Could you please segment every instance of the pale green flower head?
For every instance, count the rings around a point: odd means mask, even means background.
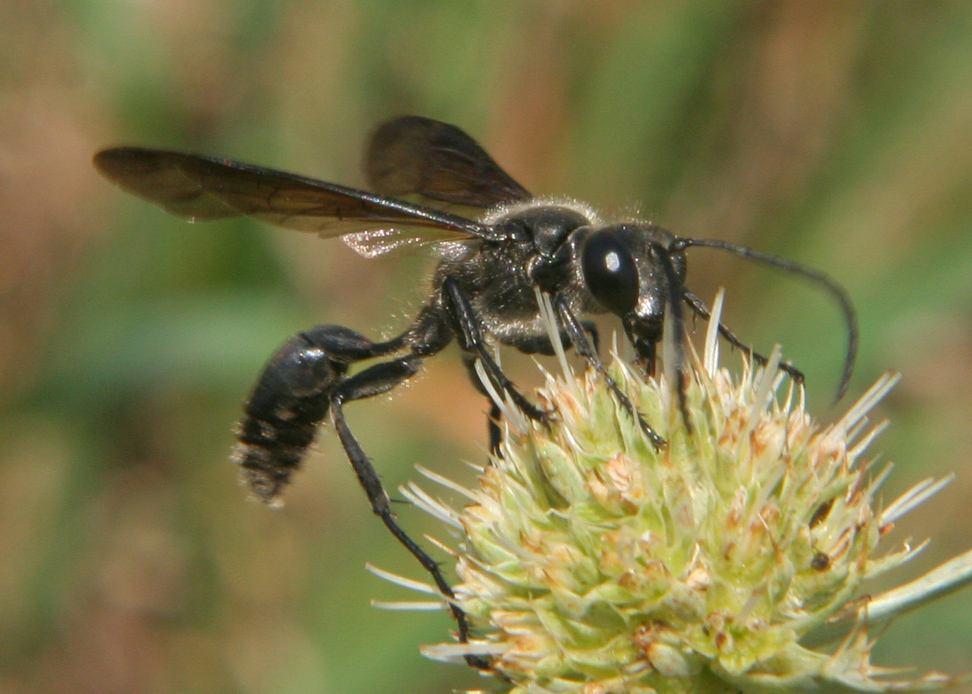
[[[926,480],[883,509],[875,496],[891,467],[873,470],[866,449],[885,424],[871,425],[865,416],[898,379],[885,375],[837,423],[823,426],[805,412],[802,388],[784,380],[776,351],[767,368],[756,368],[744,357],[738,374],[719,366],[716,331],[710,326],[702,358],[691,356],[686,389],[690,428],[679,413],[669,377],[649,378],[615,357],[609,373],[668,444],[656,450],[595,372],[574,375],[561,353],[561,376],[547,375],[537,397],[558,416],[549,428],[530,421],[499,397],[507,422],[501,453],[482,469],[477,488],[467,490],[425,470],[428,477],[466,495],[468,504],[458,512],[412,485],[403,491],[413,502],[447,522],[457,534],[455,602],[469,615],[476,637],[472,642],[427,646],[428,656],[456,661],[469,654],[491,656],[498,689],[516,692],[723,692],[809,689],[878,691],[942,687],[955,681],[935,672],[908,678],[870,664],[871,642],[864,628],[969,580],[972,556],[966,554],[944,567],[934,586],[913,584],[869,601],[861,583],[909,560],[924,546],[880,547],[893,522],[948,483]],[[397,582],[427,591],[427,587],[397,578]],[[713,308],[718,319],[721,295]]]

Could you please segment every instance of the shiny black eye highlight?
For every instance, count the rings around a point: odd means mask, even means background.
[[[585,239],[582,255],[582,270],[587,285],[592,295],[603,307],[616,314],[622,316],[633,310],[637,302],[639,291],[639,280],[637,267],[629,251],[613,229],[605,229],[591,234]]]

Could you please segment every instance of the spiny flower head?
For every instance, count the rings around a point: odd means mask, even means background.
[[[507,399],[496,398],[509,422],[501,451],[481,473],[477,489],[462,490],[471,502],[458,513],[411,485],[404,491],[414,502],[460,530],[455,601],[469,616],[478,635],[474,642],[426,647],[426,654],[445,659],[471,654],[491,656],[493,672],[515,692],[690,692],[775,691],[826,686],[870,690],[941,686],[950,680],[934,672],[912,680],[888,680],[886,671],[870,664],[871,643],[863,628],[881,606],[862,597],[862,582],[906,562],[922,548],[905,546],[883,553],[878,545],[895,520],[945,484],[927,480],[881,511],[874,497],[890,468],[873,471],[864,451],[884,425],[869,426],[865,414],[893,387],[896,377],[884,376],[837,423],[822,427],[805,411],[802,390],[790,384],[782,397],[777,353],[765,368],[753,368],[747,359],[739,377],[718,366],[715,330],[710,328],[703,358],[693,358],[686,387],[689,423],[680,415],[668,377],[648,378],[615,358],[609,373],[668,443],[656,449],[596,372],[574,377],[561,353],[563,377],[547,376],[539,397],[559,415],[549,427],[525,419]]]

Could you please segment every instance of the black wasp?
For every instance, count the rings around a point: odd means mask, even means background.
[[[847,293],[825,274],[797,263],[723,241],[683,238],[649,222],[606,223],[591,209],[574,201],[537,199],[511,177],[470,137],[453,125],[409,115],[384,123],[372,135],[364,161],[372,193],[228,160],[160,150],[126,147],[101,150],[93,161],[100,172],[121,187],[189,221],[206,221],[244,215],[327,238],[339,236],[367,257],[407,244],[438,242],[441,253],[429,297],[408,329],[387,341],[377,341],[337,324],[316,326],[291,337],[268,361],[245,407],[234,455],[255,495],[270,502],[282,492],[328,413],[375,514],[431,575],[445,596],[453,594],[435,562],[399,526],[378,475],[345,421],[344,404],[387,392],[418,372],[424,360],[457,339],[475,387],[485,393],[474,366],[478,362],[497,392],[508,394],[529,418],[543,422],[549,415],[522,395],[491,356],[490,343],[498,342],[526,353],[553,354],[553,345],[539,317],[536,289],[550,297],[562,340],[598,371],[656,448],[666,444],[609,377],[598,355],[596,328],[583,315],[610,313],[618,317],[645,370],[652,371],[667,310],[676,333],[674,359],[681,367],[685,308],[705,318],[710,313],[701,299],[685,287],[687,248],[716,248],[808,278],[836,297],[846,319],[849,340],[838,397],[846,390],[856,351],[857,327]],[[500,410],[492,403],[488,420],[490,449],[498,452]],[[721,324],[718,329],[726,341],[766,361]],[[462,611],[452,605],[462,641],[468,638],[468,624]],[[455,206],[486,210],[476,219],[448,212]],[[351,364],[377,358],[385,360],[350,375]],[[803,380],[795,367],[782,365],[792,377]],[[487,668],[487,661],[470,657],[470,664]],[[427,206],[402,200],[417,195]],[[689,424],[680,387],[682,413]]]

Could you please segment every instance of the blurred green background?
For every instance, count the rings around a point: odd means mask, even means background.
[[[392,115],[418,113],[456,123],[474,135],[513,175],[538,194],[570,194],[612,212],[635,210],[683,234],[733,240],[825,268],[849,288],[860,313],[863,344],[851,398],[887,369],[903,371],[904,381],[877,412],[894,423],[874,449],[897,464],[886,497],[929,475],[958,475],[946,492],[904,522],[895,539],[934,537],[910,575],[971,546],[972,433],[972,2],[773,2],[302,2],[17,0],[0,4],[0,646],[0,691],[443,692],[480,683],[471,671],[423,660],[417,646],[448,639],[453,625],[445,615],[376,612],[368,600],[411,597],[365,572],[366,560],[420,579],[423,574],[370,513],[334,436],[326,432],[280,511],[248,502],[227,459],[239,406],[268,355],[286,336],[318,322],[339,323],[377,335],[404,327],[421,297],[431,259],[420,254],[366,262],[342,244],[240,222],[190,226],[123,194],[95,175],[89,157],[103,145],[133,143],[218,154],[358,185],[360,148],[371,126]],[[453,347],[407,390],[348,409],[352,424],[391,489],[413,477],[416,462],[467,480],[465,462],[485,460],[484,404],[468,385]],[[826,420],[844,343],[838,314],[824,298],[791,278],[700,249],[690,258],[690,285],[705,298],[726,285],[732,327],[765,350],[778,341],[808,375],[811,403]],[[893,624],[876,650],[876,662],[955,670],[972,668],[972,591]],[[412,533],[441,532],[405,505],[399,515]],[[509,357],[520,382],[537,382],[530,364]]]

